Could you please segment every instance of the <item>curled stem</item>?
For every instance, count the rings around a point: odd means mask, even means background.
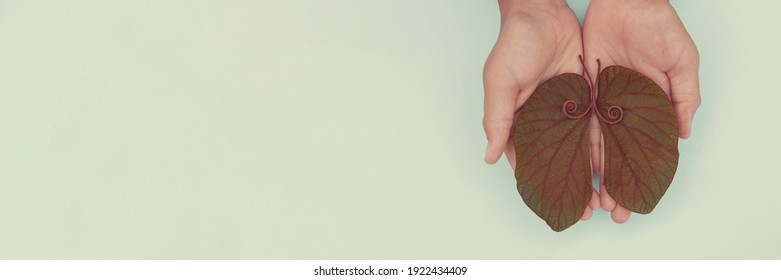
[[[623,118],[624,113],[622,108],[618,106],[610,106],[607,111],[607,116],[603,116],[596,108],[597,92],[597,77],[592,78],[587,68],[586,64],[582,55],[578,56],[583,68],[583,74],[587,79],[590,89],[589,107],[580,115],[573,115],[578,111],[578,106],[575,100],[566,100],[562,106],[562,111],[564,115],[571,119],[578,119],[584,116],[588,113],[593,110],[598,117],[607,124],[618,124]],[[597,74],[601,73],[601,61],[597,58]]]
[[[609,107],[607,111],[607,117],[603,116],[599,111],[595,109],[597,116],[601,119],[606,123],[611,124],[616,124],[620,122],[623,118],[623,110],[621,107],[617,106],[613,106]]]
[[[592,106],[589,103],[589,108],[587,108],[584,112],[579,115],[573,115],[577,112],[578,108],[576,101],[572,100],[568,100],[563,103],[562,107],[562,111],[564,115],[571,119],[577,119],[581,118],[590,112]]]

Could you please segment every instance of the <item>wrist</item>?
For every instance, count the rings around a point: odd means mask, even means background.
[[[667,0],[593,0],[595,1],[591,1],[591,3],[596,2],[610,3],[617,4],[631,4],[635,3],[639,4],[648,3],[668,3],[671,1]]]
[[[628,6],[637,6],[641,7],[651,5],[665,4],[669,5],[670,0],[591,0],[589,6],[597,5],[618,8]]]
[[[552,11],[563,8],[568,8],[567,0],[498,0],[502,19],[503,21],[515,15],[525,13],[533,13],[533,11]]]

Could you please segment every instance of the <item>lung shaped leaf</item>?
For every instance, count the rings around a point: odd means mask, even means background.
[[[671,183],[677,168],[679,155],[677,146],[678,142],[678,126],[671,102],[663,90],[650,79],[638,72],[621,66],[610,66],[600,72],[598,80],[598,95],[595,109],[600,115],[600,124],[603,133],[604,149],[604,174],[603,183],[608,193],[620,205],[634,212],[645,214],[651,212],[664,194]]]
[[[555,231],[561,231],[575,224],[581,217],[592,195],[591,173],[588,132],[589,118],[586,116],[590,109],[590,86],[583,76],[575,74],[561,74],[541,84],[521,108],[514,134],[517,165],[515,173],[518,190],[525,203]]]

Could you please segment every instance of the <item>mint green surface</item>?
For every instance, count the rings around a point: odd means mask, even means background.
[[[627,224],[615,225],[604,211],[562,233],[554,233],[524,205],[516,190],[513,174],[504,158],[494,167],[482,163],[486,140],[482,130],[482,65],[498,34],[498,8],[495,1],[374,1],[352,0],[316,1],[105,1],[0,1],[0,259],[320,259],[369,259],[692,258],[781,258],[781,183],[781,92],[778,88],[781,63],[780,1],[672,1],[700,50],[703,104],[696,117],[691,140],[680,141],[680,168],[668,192],[652,215],[633,215]],[[581,19],[588,1],[570,1]]]

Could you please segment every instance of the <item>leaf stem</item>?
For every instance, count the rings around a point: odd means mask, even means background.
[[[587,77],[587,81],[590,87],[590,95],[589,106],[581,115],[573,115],[578,110],[576,100],[566,100],[562,106],[562,111],[565,116],[572,119],[578,119],[583,117],[588,113],[593,110],[600,119],[606,123],[611,124],[618,124],[623,118],[623,109],[620,107],[615,105],[608,108],[608,116],[606,117],[601,114],[596,108],[597,92],[597,77],[592,78],[588,70],[582,55],[578,55],[579,59],[583,67],[583,75]],[[596,58],[597,66],[597,74],[601,73],[601,61]]]

